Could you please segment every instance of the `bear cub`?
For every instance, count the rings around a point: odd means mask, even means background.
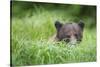
[[[78,23],[69,23],[63,24],[59,21],[56,21],[55,23],[55,27],[57,32],[55,37],[56,41],[65,41],[67,43],[74,44],[78,43],[82,40],[84,27],[85,24],[81,21]]]

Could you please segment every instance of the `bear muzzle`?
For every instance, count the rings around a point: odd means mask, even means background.
[[[77,41],[76,37],[72,36],[71,37],[69,40],[69,44],[74,45],[78,42]]]

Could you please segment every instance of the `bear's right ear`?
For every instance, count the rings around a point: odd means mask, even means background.
[[[80,22],[78,24],[83,31],[85,25],[81,19]]]
[[[56,21],[55,24],[56,29],[59,31],[63,24],[58,21]]]

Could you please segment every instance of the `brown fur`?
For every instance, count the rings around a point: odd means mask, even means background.
[[[55,25],[57,32],[54,36],[50,38],[53,42],[58,41],[62,41],[63,40],[68,43],[69,42],[71,42],[73,45],[75,41],[75,44],[78,40],[80,42],[82,39],[83,35],[84,23],[83,22],[75,23],[69,23],[63,24],[58,21],[57,22],[56,20]]]

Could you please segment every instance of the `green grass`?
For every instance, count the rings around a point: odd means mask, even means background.
[[[32,16],[29,16],[29,12],[26,13],[22,18],[14,17],[13,16],[12,21],[11,36],[12,34],[11,40],[12,60],[12,65],[30,65],[47,64],[51,64],[66,63],[70,63],[87,62],[92,62],[96,61],[96,28],[90,29],[86,28],[85,27],[83,35],[84,33],[83,41],[81,43],[74,46],[73,44],[73,46],[66,44],[63,42],[56,43],[54,42],[49,42],[48,40],[52,35],[56,33],[56,30],[54,26],[54,22],[57,20],[64,21],[68,21],[74,17],[66,16],[64,12],[65,11],[60,10],[56,10],[52,11],[41,8],[43,10],[39,10],[40,8],[36,11],[38,9],[33,10]]]

